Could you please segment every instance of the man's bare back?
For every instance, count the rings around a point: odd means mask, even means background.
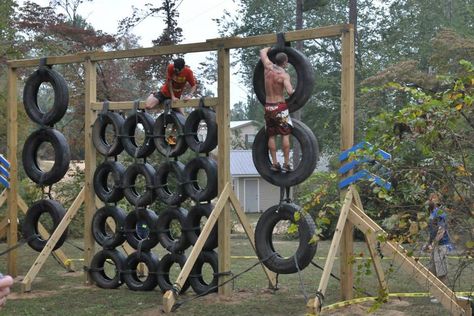
[[[262,49],[260,56],[264,66],[265,87],[266,99],[266,103],[274,103],[285,102],[284,90],[286,90],[288,94],[293,94],[293,89],[291,83],[289,74],[285,70],[284,68],[275,64],[267,57],[268,49]]]

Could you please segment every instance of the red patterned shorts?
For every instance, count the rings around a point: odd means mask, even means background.
[[[280,103],[267,103],[265,106],[265,113],[264,115],[266,130],[268,136],[283,135],[287,135],[291,134],[292,130],[292,124],[287,105],[284,101]]]

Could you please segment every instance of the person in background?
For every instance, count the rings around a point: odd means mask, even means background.
[[[8,275],[4,276],[0,274],[0,309],[2,309],[6,302],[8,294],[10,293],[10,288],[13,284],[14,282],[12,277]]]
[[[268,136],[268,146],[272,161],[271,170],[277,172],[289,172],[292,170],[289,162],[290,143],[289,136],[292,131],[292,124],[287,104],[285,100],[284,91],[289,95],[295,93],[290,80],[290,76],[285,69],[288,64],[288,58],[286,54],[282,52],[276,54],[274,63],[269,59],[268,55],[269,47],[260,50],[260,58],[264,67],[265,90],[266,98],[265,111],[264,115],[266,131]],[[282,148],[284,156],[284,163],[281,167],[276,156],[276,135],[281,135],[282,139]]]

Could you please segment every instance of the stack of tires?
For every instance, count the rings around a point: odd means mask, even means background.
[[[93,186],[97,196],[106,204],[95,213],[92,223],[92,232],[95,240],[104,248],[94,256],[89,269],[92,278],[100,288],[116,288],[124,282],[129,289],[141,291],[153,290],[157,285],[164,292],[173,288],[170,276],[171,267],[176,264],[182,268],[186,261],[185,250],[196,242],[200,232],[201,219],[209,216],[214,208],[210,201],[217,196],[217,163],[208,155],[217,145],[217,125],[214,111],[205,107],[198,107],[186,118],[178,111],[165,111],[154,120],[148,113],[136,110],[125,118],[121,114],[107,110],[102,111],[93,125],[93,142],[98,152],[107,158],[98,166],[94,174]],[[217,284],[217,277],[208,283],[202,278],[202,268],[205,263],[209,263],[217,276],[217,253],[213,251],[217,246],[217,228],[215,226],[191,272],[191,276],[180,291],[186,291],[190,285],[197,294],[211,291]],[[133,163],[127,167],[118,162],[118,156],[123,150],[135,159]],[[126,257],[116,248],[126,241],[137,251]],[[197,153],[196,157],[184,164],[177,159],[189,149]],[[160,259],[151,251],[158,243],[169,252]],[[162,158],[157,165],[152,165],[147,159],[156,149]],[[116,204],[124,197],[134,210],[127,213]],[[141,144],[134,138],[139,124],[143,127],[145,137]],[[149,207],[156,201],[165,204],[166,208],[158,214]],[[196,204],[188,211],[180,205],[189,198]],[[206,176],[206,185],[201,185],[198,176],[202,170]],[[197,132],[203,123],[208,129],[205,137]],[[107,272],[106,262],[114,262],[115,272]],[[106,136],[106,132],[111,125],[114,132],[113,141]],[[136,184],[138,178],[144,179],[146,185],[140,189]],[[139,264],[144,265],[149,273],[142,275]],[[108,228],[110,220],[114,221],[115,230],[111,232]],[[174,137],[170,139],[169,130],[173,131]]]
[[[70,151],[68,143],[63,134],[53,127],[61,120],[67,111],[69,99],[67,83],[59,73],[48,66],[42,66],[29,76],[25,84],[23,94],[23,102],[26,114],[39,127],[28,136],[24,144],[22,154],[22,162],[25,173],[32,181],[42,187],[51,186],[61,180],[68,170],[70,161]],[[43,214],[48,214],[52,221],[52,230],[56,229],[66,212],[63,205],[50,197],[35,201],[27,211],[22,228],[22,232],[30,247],[38,252],[42,251],[49,239],[43,239],[39,232],[39,221]],[[43,83],[49,83],[54,92],[54,100],[52,105],[48,105],[45,109],[38,101],[38,94]],[[45,144],[50,146],[54,151],[52,167],[48,169],[38,158],[44,154]],[[62,246],[67,237],[67,228],[52,249],[56,250]]]
[[[256,251],[259,258],[267,268],[276,273],[283,274],[295,273],[303,269],[310,263],[316,252],[317,248],[312,239],[316,232],[316,227],[312,218],[307,214],[300,214],[300,207],[293,203],[281,200],[279,204],[271,207],[265,211],[259,219],[255,231]],[[264,126],[258,133],[255,138],[252,149],[252,155],[255,167],[263,179],[274,185],[279,187],[282,191],[305,181],[313,172],[319,158],[319,151],[317,139],[311,130],[302,122],[292,118],[293,126],[291,135],[293,143],[299,142],[300,154],[299,161],[290,172],[273,171],[268,149],[268,137]],[[311,63],[301,52],[288,46],[280,45],[271,49],[268,53],[270,60],[274,61],[276,55],[281,52],[285,53],[288,58],[288,63],[294,67],[297,77],[297,82],[294,93],[286,101],[290,114],[304,106],[310,97],[313,89],[315,77]],[[285,258],[276,251],[273,242],[273,230],[280,221],[288,221],[298,226],[299,246],[293,256]],[[260,60],[254,69],[253,85],[258,99],[264,106],[266,102],[264,71],[263,64]]]

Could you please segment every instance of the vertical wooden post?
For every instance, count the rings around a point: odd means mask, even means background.
[[[355,67],[354,44],[354,30],[352,25],[342,33],[342,60],[341,103],[341,151],[347,150],[354,145],[354,137],[355,95]],[[340,258],[341,296],[342,300],[350,300],[353,296],[353,274],[352,265],[350,261],[353,254],[353,224],[347,220],[341,241]],[[345,191],[340,193],[345,195]]]
[[[217,122],[219,131],[218,140],[218,190],[220,195],[227,183],[231,183],[230,170],[230,77],[230,64],[229,49],[222,49],[218,49],[218,106],[216,109],[217,113]],[[230,222],[230,207],[228,199],[218,219],[218,235],[219,263],[219,273],[225,273],[230,271],[230,235],[231,231]],[[228,284],[219,287],[218,291],[219,295],[230,296],[232,290],[230,282]],[[230,275],[223,275],[219,278],[220,284],[230,278]]]
[[[96,63],[89,60],[86,60],[84,64],[85,68],[85,139],[84,143],[85,149],[85,193],[84,197],[85,207],[84,234],[84,262],[85,266],[89,266],[95,251],[95,242],[91,232],[92,222],[92,218],[95,212],[95,196],[93,188],[93,174],[96,168],[96,151],[92,141],[92,125],[96,117],[96,115],[92,109],[91,103],[96,101],[97,96],[96,89]],[[92,282],[88,273],[85,273],[85,281],[88,285]]]
[[[18,232],[18,209],[17,205],[18,183],[18,163],[17,156],[18,138],[17,105],[17,73],[15,68],[8,67],[8,94],[7,101],[8,123],[8,130],[7,145],[8,151],[7,155],[10,163],[10,187],[8,190],[8,214],[9,222],[7,234],[7,243],[9,248],[17,244],[18,240],[17,236]],[[18,276],[17,259],[17,249],[8,252],[7,273],[14,277]]]

